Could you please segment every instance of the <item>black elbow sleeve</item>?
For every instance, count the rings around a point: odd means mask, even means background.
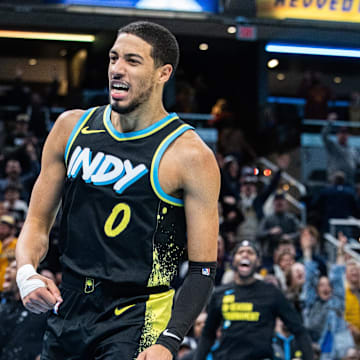
[[[175,356],[184,337],[187,333],[198,315],[202,310],[206,304],[213,290],[216,270],[216,262],[193,262],[189,261],[189,270],[187,275],[176,299],[171,318],[167,326],[167,328],[158,338],[157,343],[162,345],[169,349],[174,356]]]

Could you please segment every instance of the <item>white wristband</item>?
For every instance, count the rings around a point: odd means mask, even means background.
[[[38,288],[42,287],[46,287],[46,285],[42,280],[38,279],[28,279],[31,277],[35,275],[39,275],[31,264],[25,264],[18,269],[16,279],[17,285],[19,289],[21,298],[23,299],[25,297],[30,293]]]

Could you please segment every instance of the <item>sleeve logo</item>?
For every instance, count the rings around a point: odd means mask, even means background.
[[[206,276],[210,276],[210,268],[202,268],[202,275]]]

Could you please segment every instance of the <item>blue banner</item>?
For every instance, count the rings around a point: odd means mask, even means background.
[[[218,13],[218,0],[45,0],[45,3],[69,4],[76,5],[96,6],[117,7],[130,8],[154,10],[181,11],[190,12],[201,12]]]

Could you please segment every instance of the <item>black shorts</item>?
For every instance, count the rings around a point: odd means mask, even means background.
[[[105,288],[101,283],[97,284],[93,279],[88,279],[88,283],[84,282],[82,286],[69,285],[64,278],[61,288],[61,293],[64,301],[60,306],[57,314],[51,313],[48,318],[48,325],[44,337],[41,360],[113,360],[134,360],[140,352],[155,343],[161,332],[165,329],[170,318],[174,294],[174,290],[168,290],[158,293],[122,297],[111,295],[111,291]]]

